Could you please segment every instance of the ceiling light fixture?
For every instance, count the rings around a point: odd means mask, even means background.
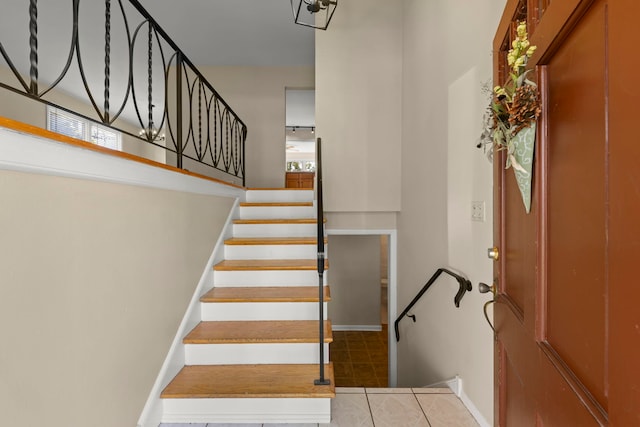
[[[298,131],[302,131],[303,135],[306,132],[313,134],[315,133],[315,126],[303,126],[295,125],[297,126],[286,125],[285,127],[285,131],[294,134]]]
[[[166,137],[164,133],[160,133],[158,129],[153,126],[153,125],[149,128],[144,128],[139,130],[138,136],[146,140],[151,141],[156,141],[161,142],[165,141]]]
[[[326,30],[334,14],[338,1],[336,0],[291,0],[292,11],[294,16],[295,23],[301,25],[317,29]]]
[[[161,142],[165,141],[166,137],[165,134],[156,128],[152,119],[151,120],[148,127],[143,128],[139,130],[138,135],[139,137],[144,139],[150,142],[156,141]],[[150,106],[151,111],[156,106],[152,103]]]

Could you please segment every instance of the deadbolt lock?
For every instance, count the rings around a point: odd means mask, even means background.
[[[493,248],[488,248],[487,253],[487,254],[489,258],[495,260],[493,261],[498,261],[499,257],[499,249],[496,247],[491,247]]]

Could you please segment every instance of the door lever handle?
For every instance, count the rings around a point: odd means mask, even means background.
[[[494,303],[496,299],[497,289],[495,282],[490,286],[484,283],[478,283],[478,289],[480,293],[487,293],[491,292],[494,297],[490,300],[485,302],[483,306],[483,310],[484,316],[491,329],[493,330],[494,334],[496,333],[495,329],[493,325],[488,316],[487,309],[490,304]]]
[[[497,290],[494,282],[491,286],[490,286],[484,283],[479,283],[478,288],[479,292],[482,293],[486,293],[490,292],[495,296],[497,292]]]

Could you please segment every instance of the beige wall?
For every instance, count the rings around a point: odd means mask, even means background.
[[[285,88],[314,88],[314,67],[256,67],[234,66],[223,67],[209,66],[200,66],[200,71],[239,116],[247,126],[248,132],[246,147],[246,186],[251,187],[284,187],[285,167]]]
[[[341,4],[331,23],[330,30],[316,32],[316,134],[323,139],[323,155],[326,210],[330,212],[391,212],[400,210],[400,175],[402,91],[402,9],[399,2],[380,0],[350,0]]]
[[[0,357],[0,411],[3,425],[22,426],[46,425],[53,427],[106,427],[135,425],[232,205],[232,199],[106,183],[5,171],[0,171],[0,273],[0,335],[3,341]]]
[[[401,2],[354,0],[341,5],[329,31],[318,33],[316,40],[316,111],[318,135],[324,138],[325,198],[330,228],[361,228],[398,227],[398,311],[404,309],[438,267],[454,267],[469,276],[475,291],[466,295],[459,309],[454,308],[453,298],[458,288],[453,279],[441,279],[413,310],[419,319],[417,323],[403,321],[398,351],[398,384],[402,386],[421,386],[459,376],[464,380],[463,391],[484,418],[491,424],[493,408],[493,342],[491,332],[482,315],[482,304],[489,298],[477,292],[477,282],[491,282],[492,266],[485,254],[492,241],[492,167],[475,145],[487,101],[481,93],[481,84],[491,78],[491,56],[493,35],[505,0],[484,0],[470,3],[463,0],[405,0]],[[488,215],[485,222],[471,222],[471,201],[485,201]]]
[[[489,423],[493,420],[493,344],[491,331],[482,316],[482,304],[489,298],[477,292],[478,281],[491,283],[492,265],[486,257],[486,248],[492,245],[492,182],[491,167],[481,151],[474,147],[481,128],[481,118],[488,101],[481,92],[481,84],[491,78],[491,56],[493,35],[505,2],[501,0],[484,0],[473,2],[462,0],[404,0],[402,191],[402,210],[398,217],[399,310],[408,303],[438,267],[448,266],[461,270],[472,282],[475,290],[465,296],[459,309],[454,308],[453,298],[458,287],[454,280],[441,279],[425,296],[413,311],[417,315],[418,323],[403,322],[399,347],[399,384],[423,385],[461,375],[464,391]],[[485,223],[471,221],[471,204],[472,200],[485,201],[488,213]]]
[[[330,235],[329,240],[329,256],[330,260],[329,279],[331,286],[332,299],[328,306],[329,316],[333,325],[348,326],[377,326],[381,325],[380,310],[381,295],[380,244],[380,236],[342,235]]]

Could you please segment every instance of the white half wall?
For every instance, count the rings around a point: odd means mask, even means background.
[[[22,427],[41,425],[56,427],[106,427],[135,425],[214,246],[236,199],[230,194],[242,192],[236,188],[221,189],[219,184],[174,172],[0,128],[0,296],[0,334],[3,338],[3,348],[0,353],[0,410],[3,425]]]

